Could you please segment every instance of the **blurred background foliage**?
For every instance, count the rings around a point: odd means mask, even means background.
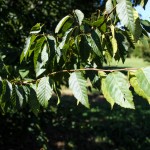
[[[150,62],[150,38],[146,37],[143,37],[141,41],[137,41],[139,42],[135,44],[135,49],[131,49],[130,56],[141,58],[142,58],[146,61]]]

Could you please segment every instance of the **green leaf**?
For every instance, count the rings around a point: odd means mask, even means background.
[[[129,29],[133,35],[135,32],[135,27],[134,18],[132,4],[130,0],[117,0],[116,10],[118,16],[122,24],[129,28]]]
[[[20,57],[20,64],[22,62],[25,57],[26,60],[31,46],[34,41],[35,41],[36,37],[37,36],[33,35],[29,37],[26,39],[25,47]]]
[[[113,104],[116,103],[121,106],[121,107],[134,109],[135,107],[134,108],[133,97],[131,91],[129,89],[130,86],[127,78],[123,73],[119,72],[112,72],[114,73],[109,73],[107,77],[106,78],[102,83],[102,89],[104,96],[106,99],[111,105],[113,108]]]
[[[124,63],[127,56],[127,53],[130,45],[127,40],[125,36],[124,35],[120,33],[116,33],[116,41],[117,39],[118,50],[115,56],[115,60],[118,60],[119,61],[121,57],[123,63]]]
[[[88,108],[89,108],[88,96],[87,94],[86,81],[82,75],[81,72],[75,72],[71,74],[69,80],[69,88],[72,90],[75,97],[75,98],[85,106]]]
[[[29,74],[29,70],[25,69],[21,69],[20,68],[19,73],[22,78],[24,78]]]
[[[112,15],[114,14],[110,12],[112,11],[114,7],[112,1],[113,0],[108,0],[106,3],[106,10],[107,14],[111,13],[110,16],[112,19],[114,15]]]
[[[83,35],[75,37],[77,38],[78,42],[76,42],[76,46],[78,46],[79,50],[79,54],[82,60],[87,61],[88,60],[91,48],[87,40],[86,35]]]
[[[104,21],[104,17],[102,16],[100,17],[99,18],[99,19],[93,22],[92,25],[92,26],[99,27]]]
[[[146,99],[147,99],[149,104],[150,104],[150,96],[147,95],[140,86],[134,73],[134,76],[132,72],[132,74],[130,73],[131,74],[130,77],[131,75],[130,80],[131,86],[133,87],[135,92],[140,96],[141,96]]]
[[[141,23],[143,27],[146,31],[150,33],[150,22],[147,20],[141,20]]]
[[[7,80],[3,80],[2,84],[3,84],[2,88],[2,92],[1,99],[3,102],[8,102],[9,101],[12,94],[12,84]]]
[[[31,28],[30,34],[36,34],[40,32],[42,27],[44,26],[39,23],[36,24],[36,25]]]
[[[150,105],[150,67],[145,67],[147,68],[142,68],[137,70],[135,73],[135,77],[131,78],[130,80],[131,84],[134,88],[135,92],[139,95],[147,99]]]
[[[33,113],[37,116],[39,112],[40,106],[39,102],[37,98],[36,91],[36,86],[32,84],[31,86],[26,86],[26,94],[30,96],[27,97],[29,98],[28,101],[30,107]]]
[[[36,44],[34,48],[34,55],[33,59],[34,63],[34,68],[36,69],[37,62],[39,55],[41,52],[42,47],[45,40],[45,37],[42,37],[36,41]]]
[[[140,24],[140,21],[138,13],[135,9],[133,9],[134,19],[135,23],[134,21],[135,25],[135,31],[137,32],[134,32],[134,40],[137,42],[138,41],[140,37],[142,32],[142,28]]]
[[[45,66],[46,66],[47,63],[49,59],[49,55],[48,52],[49,54],[47,44],[44,44],[43,48],[40,54],[39,55],[39,59],[37,60],[36,69],[35,67],[36,77],[37,77],[41,75],[46,69],[47,68],[41,68]]]
[[[11,103],[10,99],[11,99],[12,92],[13,88],[12,90],[12,84],[7,80],[3,80],[2,83],[2,93],[0,97],[0,103],[1,107],[4,112],[8,109],[6,108],[9,107]]]
[[[39,84],[38,82],[37,91],[37,97],[39,102],[43,107],[47,107],[48,106],[48,102],[52,95],[52,89],[50,85],[49,78],[50,77],[43,77],[42,79],[41,77]]]
[[[68,30],[69,30],[69,28],[73,25],[74,21],[73,18],[69,18],[64,24],[62,28],[63,34]]]
[[[57,25],[55,29],[55,33],[58,33],[64,24],[70,17],[68,14],[67,16],[66,16],[62,19],[61,20]]]
[[[115,36],[115,28],[112,24],[111,27],[112,36],[111,40],[113,51],[113,55],[115,55],[117,51],[118,47],[117,42]]]
[[[106,75],[101,75],[101,89],[104,96],[109,103],[110,103],[112,109],[115,103],[115,101],[107,90],[108,88],[106,82],[106,78],[105,80],[106,76],[105,78]]]
[[[13,85],[12,95],[11,98],[11,102],[14,108],[20,109],[23,105],[24,99],[23,94],[22,96],[21,88],[19,86],[15,85]]]
[[[65,34],[62,39],[62,40],[59,45],[58,47],[61,49],[64,49],[67,44],[69,47],[68,43],[73,31],[73,28],[70,28]]]
[[[102,57],[102,51],[101,42],[100,35],[101,35],[98,29],[94,30],[93,30],[91,34],[92,35],[87,36],[87,39],[91,47],[91,48],[97,56]]]
[[[80,25],[81,25],[84,18],[84,14],[79,10],[77,8],[74,12],[78,19],[79,26]]]

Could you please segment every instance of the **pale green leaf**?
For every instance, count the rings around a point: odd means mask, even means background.
[[[113,0],[107,0],[106,5],[106,10],[107,14],[112,13],[110,15],[111,19],[113,17],[113,13],[110,12],[112,11],[114,7],[112,1]]]
[[[107,85],[105,80],[107,80],[103,77],[101,81],[101,89],[104,96],[109,103],[110,103],[112,109],[115,103],[114,99],[112,97],[108,91],[107,90]]]
[[[37,89],[37,97],[39,102],[43,107],[47,107],[48,106],[48,102],[52,95],[52,89],[50,85],[49,78],[50,77],[44,77],[42,78],[41,78],[38,84]]]
[[[76,9],[74,12],[78,19],[79,25],[81,25],[84,18],[84,16],[83,12],[79,11],[81,10]]]
[[[122,24],[129,28],[129,29],[132,33],[133,35],[135,32],[135,27],[134,18],[132,4],[130,0],[117,0],[116,10],[118,16]]]
[[[144,68],[137,70],[135,74],[136,78],[136,82],[133,84],[132,85],[137,93],[138,94],[141,96],[142,96],[147,99],[150,104],[150,67],[145,67],[147,68]],[[139,90],[140,88],[140,92]]]
[[[133,87],[135,92],[140,96],[141,96],[146,99],[148,100],[148,101],[150,105],[150,96],[147,95],[143,90],[138,83],[137,78],[136,77],[132,75],[132,77],[130,79],[131,86]]]
[[[117,51],[118,47],[116,39],[113,37],[112,36],[111,40],[113,51],[113,55],[115,55]]]
[[[113,55],[115,55],[117,51],[118,47],[116,38],[115,37],[115,28],[112,24],[110,27],[111,28],[112,36],[111,40],[113,51]]]
[[[64,24],[70,17],[68,14],[67,16],[66,16],[63,18],[61,20],[57,25],[55,29],[55,33],[58,33]]]
[[[131,91],[129,89],[130,86],[127,78],[123,73],[119,72],[112,72],[114,73],[109,73],[105,80],[104,79],[102,87],[104,96],[109,103],[110,103],[112,107],[114,103],[115,103],[121,106],[121,107],[134,109],[135,107],[134,108],[133,97]]]
[[[88,108],[89,108],[88,96],[87,94],[86,81],[82,75],[81,72],[75,72],[71,74],[69,80],[69,86],[71,90],[72,90],[75,97],[78,101]]]

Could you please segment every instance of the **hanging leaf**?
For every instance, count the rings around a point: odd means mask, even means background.
[[[105,76],[101,76],[101,89],[104,96],[109,103],[110,103],[112,109],[115,103],[115,101],[114,100],[110,94],[107,90],[108,88],[106,82],[106,78],[105,80],[106,77]]]
[[[34,67],[36,70],[36,68],[38,57],[41,52],[42,47],[45,40],[45,37],[42,37],[36,41],[36,44],[34,48],[34,55],[33,59],[34,63]]]
[[[84,18],[84,14],[79,10],[77,8],[74,12],[78,19],[79,25],[81,25]]]
[[[33,35],[29,37],[26,39],[25,47],[20,57],[20,64],[22,62],[25,57],[26,60],[31,46],[34,41],[35,41],[36,37],[37,36]]]
[[[13,88],[12,92],[11,101],[13,107],[18,109],[22,108],[23,104],[24,100],[23,102],[24,98],[23,95],[22,95],[20,87],[16,85],[13,85],[13,86],[12,90]]]
[[[7,80],[3,80],[2,85],[2,90],[1,101],[4,102],[8,102],[9,101],[12,94],[12,84]]]
[[[25,93],[29,95],[28,98],[29,98],[28,102],[31,109],[33,113],[37,116],[39,112],[40,108],[39,102],[37,98],[36,91],[36,86],[32,84],[30,85],[32,86],[26,86],[26,92],[28,93]]]
[[[147,68],[138,69],[135,73],[135,77],[131,78],[130,83],[131,81],[132,86],[133,86],[136,93],[141,96],[147,99],[150,105],[150,67],[145,67]]]
[[[134,18],[132,4],[130,0],[117,0],[116,10],[118,16],[122,24],[129,28],[129,29],[133,35],[135,32],[135,27]]]
[[[79,48],[79,53],[82,60],[87,61],[88,60],[91,48],[87,40],[86,35],[80,35],[82,36],[78,36],[76,37],[78,41],[78,44],[76,41],[76,44]]]
[[[68,14],[67,16],[66,16],[62,19],[61,20],[57,25],[55,29],[55,33],[58,33],[64,24],[70,17]]]
[[[40,75],[47,69],[43,67],[46,66],[47,63],[49,59],[49,54],[47,44],[44,44],[43,48],[40,54],[39,53],[39,58],[38,58],[35,70],[36,74],[36,77],[40,76]]]
[[[115,36],[115,28],[112,24],[110,27],[111,28],[112,36],[111,40],[113,51],[113,55],[115,55],[117,51],[118,47],[117,42]]]
[[[106,10],[107,14],[111,13],[110,16],[112,19],[114,17],[113,13],[110,12],[112,11],[114,7],[112,1],[113,0],[108,0],[106,3]]]
[[[71,28],[65,33],[64,37],[63,37],[61,42],[60,43],[58,47],[61,49],[64,49],[66,47],[64,46],[69,46],[69,44],[68,43],[70,38],[73,31],[73,28]]]
[[[104,96],[106,99],[111,105],[113,108],[113,104],[115,103],[121,106],[121,107],[134,109],[135,107],[134,108],[133,97],[131,91],[129,90],[129,86],[130,86],[127,78],[123,73],[119,72],[112,72],[114,73],[109,73],[107,77],[106,78],[102,83],[102,87]]]
[[[87,92],[86,85],[86,81],[82,75],[81,72],[75,72],[71,74],[69,80],[69,88],[72,90],[75,97],[75,98],[85,106],[88,108],[89,108],[89,105]]]
[[[147,99],[149,104],[150,104],[150,96],[146,93],[144,91],[140,86],[135,75],[135,72],[134,74],[130,72],[130,77],[131,75],[130,80],[131,86],[133,87],[135,92],[140,96],[141,96],[146,99]]]
[[[90,47],[91,45],[91,48],[97,56],[102,57],[102,50],[101,46],[100,33],[98,30],[98,29],[94,30],[93,30],[92,34],[88,36],[87,37],[87,42],[88,40]]]
[[[140,21],[138,13],[134,8],[133,10],[134,18],[135,30],[136,32],[134,34],[134,40],[137,42],[138,41],[140,37],[142,32],[142,28],[140,24]]]
[[[49,78],[50,77],[43,77],[42,79],[41,77],[39,84],[38,82],[37,91],[37,97],[39,102],[43,107],[47,107],[48,106],[48,102],[52,95],[52,89],[50,85]]]

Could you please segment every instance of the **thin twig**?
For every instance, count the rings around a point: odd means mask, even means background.
[[[53,72],[48,74],[48,76],[54,75],[59,73],[72,72],[85,71],[101,71],[108,72],[121,71],[127,71],[136,70],[139,68],[130,68],[116,69],[103,69],[89,68],[85,68],[81,69],[78,69],[64,70]]]
[[[60,73],[69,73],[73,72],[86,71],[95,71],[99,72],[100,71],[107,72],[122,71],[133,71],[138,69],[140,68],[129,68],[115,69],[104,69],[90,68],[85,68],[81,69],[77,69],[63,70],[58,71],[54,72],[48,74],[47,76],[53,76]],[[14,80],[14,83],[21,85],[27,85],[32,83],[36,83],[36,82],[41,80],[42,76],[41,78],[38,78],[38,79],[27,82],[28,81],[17,81],[15,82]]]

